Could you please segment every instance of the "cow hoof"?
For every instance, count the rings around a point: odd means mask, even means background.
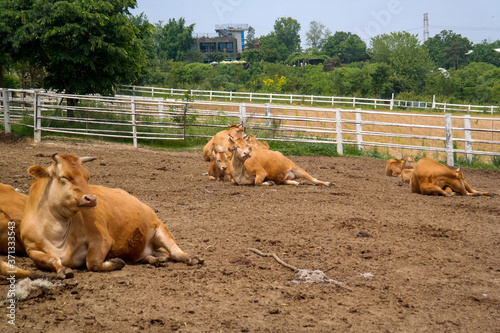
[[[58,273],[57,272],[56,279],[67,279],[72,278],[74,277],[74,273],[72,269],[68,268],[65,268],[65,269]]]
[[[167,261],[167,257],[157,257],[149,261],[149,264],[155,267],[166,267],[168,266]]]
[[[108,261],[112,264],[114,270],[120,270],[127,264],[120,258],[113,258]]]
[[[201,265],[203,265],[205,260],[197,256],[191,256],[186,263],[187,263],[188,266]]]

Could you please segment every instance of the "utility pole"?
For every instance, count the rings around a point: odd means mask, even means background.
[[[429,26],[428,13],[424,13],[423,16],[423,40],[424,42],[428,40],[429,36]]]

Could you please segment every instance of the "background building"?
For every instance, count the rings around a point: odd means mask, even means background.
[[[237,60],[241,58],[241,53],[245,47],[245,38],[244,33],[248,28],[248,24],[227,24],[223,25],[216,25],[215,28],[216,34],[195,34],[193,39],[192,50],[199,49],[205,56],[205,62],[210,62],[210,53],[218,52],[226,54],[226,58],[223,60]]]

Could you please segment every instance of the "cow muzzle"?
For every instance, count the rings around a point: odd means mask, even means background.
[[[97,204],[97,197],[93,194],[86,194],[81,197],[79,204],[79,206],[84,207],[95,207]]]

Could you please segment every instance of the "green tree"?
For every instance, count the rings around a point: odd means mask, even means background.
[[[139,37],[139,29],[131,23],[127,15],[129,8],[135,8],[136,0],[90,1],[76,0],[68,1],[26,0],[18,2],[21,7],[17,8],[15,17],[16,21],[15,43],[11,45],[18,61],[35,59],[44,64],[47,72],[45,87],[63,91],[69,94],[87,94],[91,93],[112,94],[114,86],[121,83],[131,83],[138,77],[145,60],[144,45]]]
[[[459,34],[457,34],[450,30],[444,30],[440,32],[441,33],[429,39],[423,44],[427,47],[430,57],[437,67],[448,69],[453,68],[458,69],[461,64],[467,64],[466,53],[472,48],[471,43],[467,38],[463,37]]]
[[[161,21],[156,24],[156,28],[157,30],[154,36],[155,42],[155,52],[158,59],[172,59],[176,61],[181,61],[185,53],[191,49],[192,39],[192,33],[194,28],[194,24],[185,27],[185,19],[181,17],[177,22],[175,19],[169,19],[168,24],[162,25]]]
[[[259,49],[264,52],[264,61],[269,62],[276,62],[285,60],[289,53],[288,49],[284,43],[280,43],[276,33],[272,32],[267,35],[260,38],[260,45]]]
[[[199,49],[194,49],[196,50],[189,50],[184,53],[182,61],[189,63],[196,63],[194,62],[202,63],[204,62],[205,56]]]
[[[264,59],[265,55],[265,51],[258,49],[245,49],[242,53],[241,55],[241,59],[247,61],[251,63],[257,63]]]
[[[361,39],[358,35],[355,34],[338,31],[333,36],[329,36],[326,40],[322,47],[322,51],[330,57],[334,57],[338,56],[343,63],[349,63],[359,61],[364,61],[368,59],[368,55],[366,51],[367,48],[365,43]]]
[[[331,32],[325,25],[320,22],[315,21],[311,21],[309,29],[306,33],[306,45],[310,46],[313,50],[314,48],[321,49],[323,45],[331,34]]]
[[[21,80],[21,86],[25,88],[29,79],[31,87],[40,86],[41,82],[45,77],[46,73],[42,65],[42,56],[40,40],[37,36],[35,29],[37,28],[37,13],[33,9],[33,1],[16,1],[0,0],[0,77],[7,65],[12,71],[17,71]]]
[[[277,39],[280,44],[284,44],[288,52],[284,57],[285,58],[294,52],[297,52],[301,50],[300,44],[301,40],[299,32],[301,27],[297,20],[290,17],[283,17],[276,20],[274,26],[274,32]]]
[[[480,103],[489,103],[499,98],[496,91],[500,85],[500,69],[491,64],[483,63],[470,63],[470,64],[457,71],[457,73],[459,80],[459,87],[456,91],[455,95],[458,99],[471,102],[476,101]],[[495,96],[491,96],[493,92]]]
[[[259,39],[255,37],[255,29],[251,26],[249,26],[245,42],[245,50],[255,49],[256,47],[257,42],[258,44]]]
[[[406,32],[396,32],[389,35],[385,34],[372,38],[372,58],[374,62],[386,63],[390,66],[391,70],[394,75],[393,79],[395,92],[404,91],[415,91],[419,94],[424,87],[426,74],[433,68],[433,64],[429,57],[426,47],[421,46],[416,35],[412,35]]]
[[[475,44],[472,47],[472,53],[467,54],[468,62],[482,62],[492,64],[496,66],[500,66],[500,52],[495,50],[500,50],[500,40],[488,44],[486,40],[481,43]]]

